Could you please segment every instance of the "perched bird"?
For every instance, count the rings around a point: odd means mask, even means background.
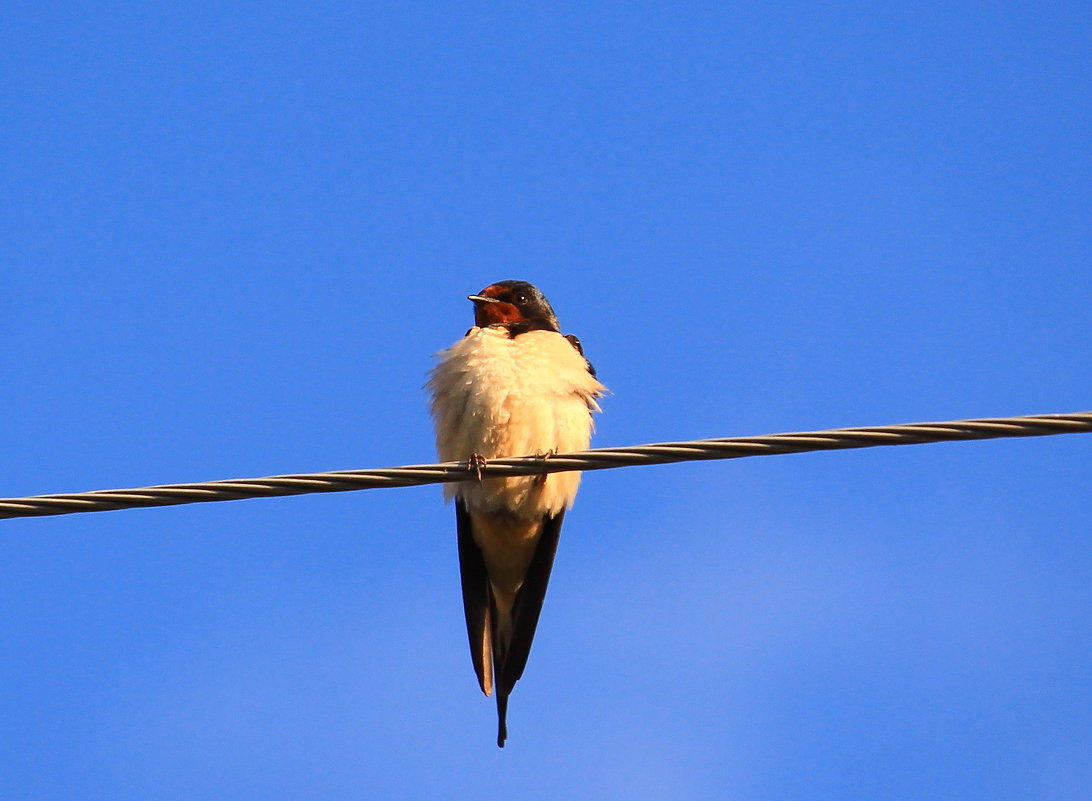
[[[595,399],[605,393],[576,336],[562,336],[556,314],[542,293],[528,282],[507,280],[496,283],[467,298],[474,303],[474,325],[460,341],[441,353],[428,381],[439,457],[442,461],[466,461],[479,467],[492,458],[577,451],[588,448],[593,427],[591,413],[600,410]],[[504,747],[508,696],[523,673],[543,603],[565,511],[573,505],[580,479],[578,471],[520,477],[488,478],[444,485],[447,500],[454,498],[465,617],[473,663],[483,693],[497,696],[498,746]]]

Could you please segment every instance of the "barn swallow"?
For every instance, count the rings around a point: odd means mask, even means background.
[[[542,293],[528,282],[507,280],[493,284],[468,298],[474,305],[474,326],[452,347],[439,353],[428,383],[440,461],[466,461],[479,467],[491,458],[579,451],[588,448],[593,427],[591,413],[600,411],[596,399],[605,393],[576,336],[562,334],[556,314]],[[566,509],[572,507],[580,480],[579,471],[515,477],[480,479],[445,485],[445,498],[455,501],[463,602],[473,664],[482,691],[497,698],[498,746],[504,747],[508,696],[523,673],[540,614]]]

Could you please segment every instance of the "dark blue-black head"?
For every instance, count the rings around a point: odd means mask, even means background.
[[[525,281],[507,280],[489,285],[477,294],[468,296],[475,306],[475,324],[480,327],[492,325],[517,324],[528,329],[542,329],[560,332],[559,322],[551,306],[543,294],[533,285]]]

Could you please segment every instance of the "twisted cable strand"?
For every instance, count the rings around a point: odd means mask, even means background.
[[[649,444],[554,455],[547,459],[537,456],[508,457],[491,460],[482,470],[482,477],[491,478],[705,460],[733,459],[755,456],[952,441],[1092,432],[1092,412],[916,423]],[[148,487],[0,499],[0,519],[65,514],[328,492],[336,492],[476,480],[476,469],[458,461],[445,463],[364,470],[351,470],[152,486]]]

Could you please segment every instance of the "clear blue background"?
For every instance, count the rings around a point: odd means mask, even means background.
[[[469,327],[467,294],[501,278],[526,278],[543,288],[609,385],[597,445],[1091,408],[1092,13],[1087,3],[553,3],[532,8],[471,3],[96,3],[9,3],[0,37],[3,72],[0,495],[16,495],[433,461],[422,385],[433,354]],[[1071,436],[624,469],[589,474],[568,521],[531,664],[512,698],[510,747],[495,748],[493,705],[477,692],[463,631],[452,511],[433,487],[0,522],[0,797],[13,800],[475,798],[566,799],[1087,799],[1092,780],[1092,437]]]

